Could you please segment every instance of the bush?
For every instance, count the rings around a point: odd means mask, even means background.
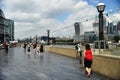
[[[116,41],[117,43],[120,39],[120,37],[118,36],[114,36],[115,43]]]

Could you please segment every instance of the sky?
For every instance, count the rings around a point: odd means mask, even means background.
[[[83,29],[84,27],[83,32],[85,31],[89,31],[93,30],[92,25],[92,23],[96,20],[94,19],[90,19],[94,17],[99,14],[98,13],[96,8],[97,4],[101,2],[105,3],[106,7],[104,13],[108,13],[108,12],[116,10],[118,8],[120,8],[120,0],[0,0],[0,7],[3,11],[6,19],[7,18],[13,20],[14,20],[15,34],[15,39],[21,39],[33,37],[36,35],[41,36],[47,36],[47,31],[49,28],[50,32],[50,36],[53,37],[66,37],[73,36],[75,32],[74,27],[74,23],[77,22],[81,22]],[[117,12],[110,14],[111,17],[115,19],[120,20],[120,11],[117,11]]]

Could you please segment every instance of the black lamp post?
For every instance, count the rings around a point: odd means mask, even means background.
[[[36,45],[37,43],[37,34],[36,36]]]
[[[49,39],[50,29],[47,29],[48,40],[46,41],[48,41],[47,43],[49,46]]]
[[[103,25],[103,12],[105,8],[105,4],[104,3],[100,3],[97,5],[97,9],[99,13],[99,40],[104,40]]]

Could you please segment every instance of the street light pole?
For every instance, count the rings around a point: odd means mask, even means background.
[[[103,29],[103,13],[101,11],[99,14],[99,40],[104,40],[104,36]]]
[[[103,24],[103,12],[105,8],[105,4],[104,3],[100,3],[97,5],[97,9],[99,13],[99,39],[98,43],[99,49],[102,49],[106,47],[105,45],[105,41],[103,41],[104,39]]]
[[[103,25],[103,12],[105,8],[105,4],[104,3],[100,3],[97,5],[97,9],[99,13],[99,40],[104,40]]]
[[[4,43],[6,41],[5,36],[5,25],[4,28]]]
[[[46,41],[48,41],[47,43],[49,46],[49,37],[50,29],[47,29],[48,40]]]
[[[36,36],[36,45],[37,43],[37,34]]]
[[[31,42],[31,35],[30,37],[30,44]]]

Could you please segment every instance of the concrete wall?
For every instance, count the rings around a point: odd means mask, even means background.
[[[115,57],[101,54],[99,55],[94,55],[93,60],[92,69],[93,71],[103,75],[112,79],[119,80],[120,80],[120,55],[119,57]]]
[[[102,54],[94,54],[93,58],[93,62],[92,69],[93,71],[105,76],[112,79],[116,80],[120,80],[120,56],[118,57],[110,56]],[[63,55],[68,56],[74,58],[76,58],[76,50],[74,49],[62,48],[50,46],[46,46],[45,49],[47,51]]]
[[[45,47],[45,51],[46,49],[47,51],[59,54],[71,57],[76,58],[76,50],[67,48],[62,48],[50,46]]]

